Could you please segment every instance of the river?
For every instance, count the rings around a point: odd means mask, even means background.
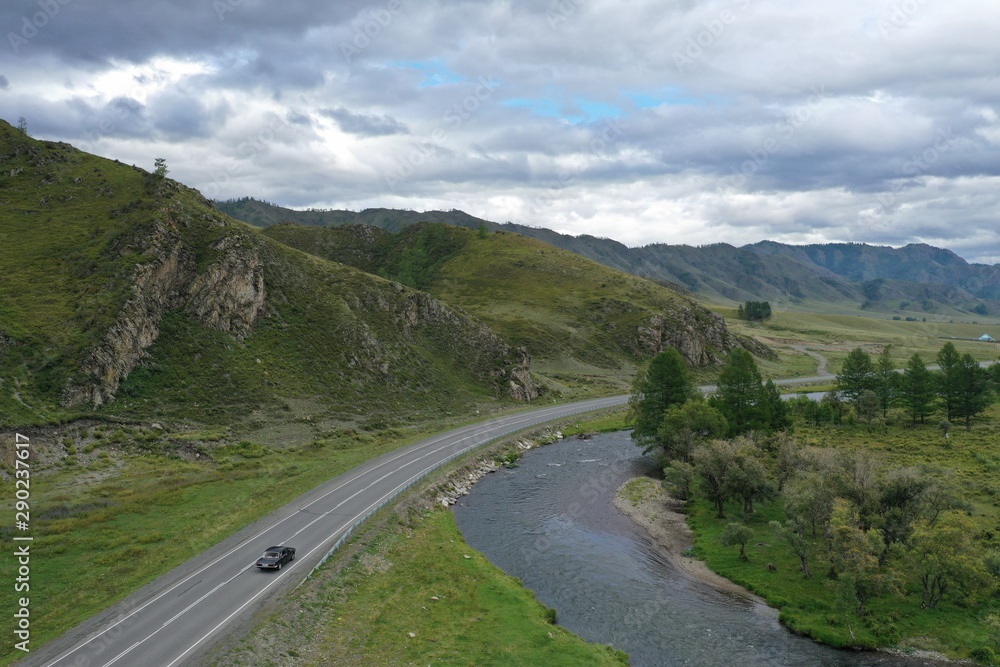
[[[632,443],[627,432],[598,435],[589,440],[571,439],[527,452],[515,469],[502,469],[480,481],[452,510],[466,541],[508,574],[519,578],[544,604],[557,610],[559,624],[592,642],[610,644],[630,654],[632,667],[687,665],[700,667],[811,666],[862,666],[907,667],[942,664],[934,661],[876,653],[835,650],[791,633],[778,624],[776,611],[741,597],[723,593],[680,572],[660,555],[646,533],[611,504],[616,489],[626,480],[649,471],[650,463]]]

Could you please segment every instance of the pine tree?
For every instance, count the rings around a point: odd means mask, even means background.
[[[983,412],[990,404],[992,400],[992,394],[988,374],[971,355],[967,353],[960,358],[958,366],[957,391],[954,413],[956,417],[965,419],[966,429],[971,430],[972,418]]]
[[[764,403],[762,378],[756,363],[748,351],[738,348],[731,352],[720,374],[716,391],[711,400],[711,404],[722,413],[728,422],[730,437],[752,430],[763,430],[768,428],[768,414]]]
[[[960,369],[961,357],[953,343],[947,342],[937,354],[937,359],[940,369],[937,376],[938,382],[938,394],[944,402],[947,421],[953,421],[960,391]]]
[[[857,406],[860,398],[866,391],[872,391],[875,386],[876,377],[874,364],[872,362],[870,354],[862,348],[855,348],[847,356],[844,361],[840,372],[836,377],[838,389],[847,397],[848,401]]]
[[[666,349],[651,360],[648,367],[637,375],[633,388],[633,394],[630,400],[630,420],[634,426],[632,437],[636,444],[647,447],[655,443],[656,434],[665,413],[670,407],[682,404],[696,395],[690,372],[684,360],[678,351],[672,347]]]
[[[887,417],[888,409],[895,401],[899,383],[899,377],[896,371],[895,365],[890,355],[890,346],[886,346],[883,350],[875,364],[874,390],[880,404],[883,419]]]
[[[899,391],[900,400],[910,413],[914,424],[919,419],[920,423],[925,423],[925,417],[933,412],[933,406],[936,396],[934,375],[927,368],[919,354],[915,353],[909,360],[902,374]]]

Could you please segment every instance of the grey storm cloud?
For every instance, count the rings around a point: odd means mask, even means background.
[[[268,2],[264,0],[13,0],[0,5],[0,117],[27,117],[34,135],[82,143],[89,150],[139,164],[167,156],[173,175],[220,198],[252,195],[299,207],[465,208],[476,215],[616,238],[628,243],[783,240],[787,242],[864,241],[897,244],[919,241],[952,247],[969,259],[1000,258],[1000,238],[980,230],[997,226],[1000,177],[1000,89],[995,84],[1000,6],[990,0],[894,3],[865,0],[728,0],[664,3],[653,0],[570,0],[553,4],[520,0],[365,0]]]
[[[351,110],[341,107],[330,109],[321,109],[320,113],[324,116],[334,120],[343,131],[349,133],[367,137],[409,133],[407,127],[396,119],[382,115],[370,115],[351,112]]]

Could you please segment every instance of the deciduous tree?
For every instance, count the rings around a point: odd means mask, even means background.
[[[725,436],[728,430],[728,424],[722,413],[699,398],[679,405],[670,406],[664,415],[657,432],[658,442],[664,449],[669,459],[690,460],[692,448],[696,442],[706,438],[717,438]]]
[[[725,518],[724,505],[730,496],[727,480],[735,460],[737,446],[728,441],[717,440],[706,443],[695,448],[692,458],[705,497],[715,505],[718,518]]]
[[[990,586],[992,582],[981,555],[981,548],[975,540],[976,525],[964,512],[946,511],[935,524],[921,520],[916,526],[910,539],[909,564],[922,586],[921,606],[936,609],[944,596],[951,590],[965,596],[972,596]]]
[[[746,554],[745,549],[746,544],[753,538],[753,531],[744,524],[734,522],[728,524],[719,537],[720,543],[724,546],[739,546],[740,550],[739,555],[740,560],[746,561],[749,560]]]

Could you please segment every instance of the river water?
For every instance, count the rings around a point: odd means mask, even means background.
[[[832,649],[790,633],[779,624],[775,610],[719,591],[687,576],[663,559],[644,531],[612,506],[613,493],[625,480],[649,472],[650,463],[631,442],[628,432],[598,435],[589,440],[571,439],[527,452],[516,469],[502,469],[480,481],[453,509],[456,520],[467,542],[507,573],[520,579],[544,604],[557,610],[559,624],[592,642],[609,644],[630,653],[632,667],[687,665],[700,667],[813,666],[859,666],[910,667],[941,664],[928,660]]]

